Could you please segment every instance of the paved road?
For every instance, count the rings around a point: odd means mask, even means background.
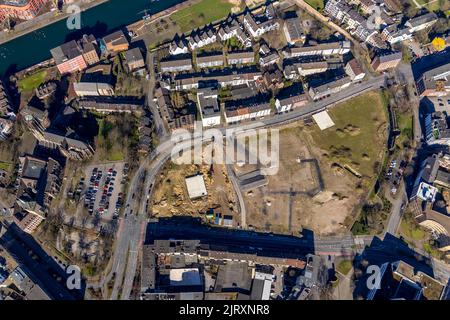
[[[396,198],[392,199],[391,204],[392,202],[392,208],[391,212],[386,229],[386,233],[389,233],[393,235],[397,233],[401,219],[403,211],[401,207],[402,205],[407,203],[408,200],[405,188],[405,184],[406,183],[402,182],[399,187]],[[389,190],[386,192],[390,192]]]

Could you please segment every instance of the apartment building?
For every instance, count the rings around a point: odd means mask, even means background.
[[[79,72],[87,68],[87,64],[83,55],[83,52],[81,48],[74,39],[72,41],[65,43],[62,45],[50,50],[52,56],[56,64],[59,71],[62,75],[69,73]]]

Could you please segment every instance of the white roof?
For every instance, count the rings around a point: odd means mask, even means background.
[[[204,176],[200,174],[198,175],[189,177],[185,179],[188,192],[190,199],[193,199],[205,196],[207,195],[207,192],[203,177]]]
[[[199,272],[200,271],[196,268],[182,268],[180,269],[172,269],[171,268],[169,277],[170,279],[170,285],[173,286],[193,286],[200,285],[202,284]]]
[[[335,124],[327,112],[328,111],[323,111],[313,115],[313,118],[321,130],[324,130],[331,127],[335,125]]]

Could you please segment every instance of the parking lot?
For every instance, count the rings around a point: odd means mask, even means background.
[[[390,181],[390,190],[391,194],[395,196],[403,175],[405,169],[407,164],[406,161],[398,159],[394,159],[390,161],[389,166],[386,173],[386,177],[385,178]]]
[[[88,211],[90,215],[94,215],[98,214],[102,220],[110,220],[118,216],[124,200],[123,187],[127,170],[127,163],[119,162],[89,166],[86,172],[86,186],[84,196],[84,206]]]

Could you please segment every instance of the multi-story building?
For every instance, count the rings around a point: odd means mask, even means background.
[[[254,97],[242,100],[227,101],[225,104],[225,120],[227,124],[233,123],[237,123],[243,121],[254,119],[258,119],[270,115],[272,110],[270,103],[264,101],[258,97]]]
[[[292,47],[284,49],[284,55],[288,58],[300,57],[313,56],[322,56],[339,55],[343,55],[350,52],[351,44],[349,41],[342,41],[336,42],[324,43],[312,46],[296,47]]]
[[[266,7],[265,13],[261,15],[255,16],[249,11],[245,14],[243,22],[245,27],[253,38],[257,38],[270,31],[279,29],[280,25],[279,20],[274,18],[273,5],[271,4]]]
[[[400,42],[411,39],[412,38],[412,34],[408,28],[401,28],[397,25],[394,24],[389,26],[384,29],[383,30],[381,34],[382,39],[389,42],[391,45]]]
[[[78,44],[82,51],[82,54],[84,59],[88,65],[93,65],[99,62],[100,60],[98,52],[98,45],[96,39],[93,35],[83,35],[82,39],[78,41]]]
[[[433,12],[415,17],[409,20],[405,23],[405,27],[408,27],[411,33],[425,29],[432,26],[432,25],[438,21],[438,19],[437,15]]]
[[[342,90],[346,88],[351,85],[351,81],[350,77],[346,76],[341,78],[329,80],[325,83],[323,83],[316,85],[310,85],[309,90],[309,94],[311,98],[315,101],[329,96]]]
[[[345,69],[346,74],[349,76],[352,81],[360,81],[365,77],[365,73],[363,72],[361,67],[356,59],[352,59],[346,64]]]
[[[220,108],[218,102],[218,94],[217,90],[209,88],[205,88],[203,89],[199,89],[197,93],[197,102],[202,122],[203,127],[209,127],[213,126],[220,125],[221,119],[221,115]]]
[[[397,66],[401,61],[402,57],[402,53],[400,52],[393,52],[383,51],[385,52],[380,52],[375,54],[374,58],[372,60],[371,65],[374,70],[378,72],[380,72],[397,67]]]
[[[300,20],[298,17],[294,17],[296,18],[292,18],[284,20],[283,31],[287,41],[291,44],[299,43],[303,44],[305,41],[306,37],[303,31]]]
[[[227,61],[228,65],[234,65],[249,64],[254,63],[255,59],[254,61],[255,56],[253,51],[251,50],[247,50],[249,51],[238,51],[228,52],[227,55]]]
[[[198,68],[210,68],[219,67],[224,65],[224,58],[222,53],[218,54],[205,54],[197,55],[196,59],[196,63]]]
[[[109,84],[105,83],[83,82],[77,82],[79,83],[74,83],[73,86],[75,92],[79,97],[90,96],[113,96],[114,94],[114,88]]]
[[[189,38],[189,47],[192,51],[196,49],[200,48],[213,43],[217,41],[216,30],[211,26],[206,26],[202,29],[193,30]]]
[[[25,20],[30,20],[37,16],[43,7],[51,2],[51,0],[0,0],[0,23],[8,18],[12,19]]]
[[[129,43],[127,38],[125,34],[120,30],[117,31],[112,33],[106,36],[102,39],[105,44],[107,50],[111,53],[116,53],[128,50],[129,46]]]
[[[182,58],[177,58],[165,59],[160,61],[160,68],[161,72],[166,73],[172,73],[192,70],[193,66],[192,65],[192,61],[190,57],[189,58],[185,57],[180,57]]]
[[[416,85],[418,92],[421,97],[428,96],[440,97],[450,95],[450,63],[446,63],[446,64],[436,67],[427,71],[423,73],[421,77],[417,80]]]
[[[306,105],[308,101],[307,96],[306,94],[297,92],[295,94],[284,97],[280,96],[276,98],[275,104],[276,110],[277,108],[277,113],[281,113],[290,111],[302,106]]]
[[[72,41],[65,43],[62,45],[51,50],[51,53],[59,71],[63,75],[69,73],[78,72],[83,70],[87,68],[87,64],[83,56],[83,52],[79,45],[73,39]]]

